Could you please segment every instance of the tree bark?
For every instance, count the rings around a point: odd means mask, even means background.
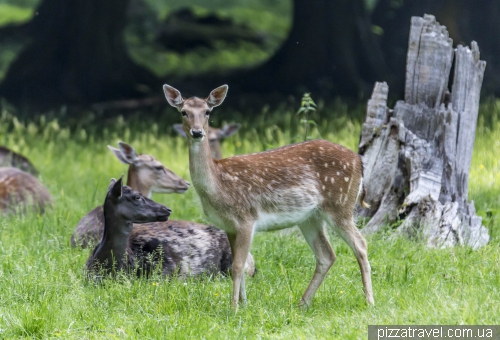
[[[127,53],[123,38],[128,0],[90,0],[84,1],[44,0],[37,10],[37,14],[30,25],[31,41],[10,67],[0,88],[0,94],[16,105],[43,108],[69,104],[86,104],[100,101],[143,96],[151,84],[156,84],[157,80],[151,73],[133,63]]]
[[[473,41],[471,49],[460,45],[454,50],[446,28],[438,24],[433,16],[425,14],[424,18],[416,17],[412,18],[407,57],[405,93],[405,101],[398,101],[393,111],[387,108],[388,87],[386,83],[376,83],[372,97],[368,103],[366,120],[363,126],[359,146],[360,154],[364,156],[366,199],[372,206],[369,210],[358,209],[359,215],[371,218],[363,231],[368,233],[378,231],[385,225],[401,220],[396,232],[411,237],[422,237],[429,246],[439,247],[462,244],[475,248],[486,244],[489,238],[487,229],[481,225],[481,218],[476,216],[473,202],[468,203],[468,176],[472,156],[482,80],[486,63],[479,60],[479,51],[477,43]],[[448,79],[455,56],[454,75],[451,95],[448,90]]]
[[[233,82],[237,90],[255,92],[276,92],[293,93],[297,91],[311,91],[326,96],[341,95],[356,98],[362,93],[369,94],[370,84],[388,72],[375,36],[371,30],[371,25],[362,0],[294,0],[293,21],[289,36],[277,53],[260,67],[242,76],[235,77]]]

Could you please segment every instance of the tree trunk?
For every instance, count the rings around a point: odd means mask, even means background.
[[[373,24],[380,26],[383,30],[380,40],[385,59],[394,72],[392,80],[389,84],[392,89],[400,96],[403,92],[404,77],[402,75],[405,67],[407,39],[409,31],[407,23],[412,16],[420,16],[426,13],[435,13],[437,20],[447,27],[450,37],[458,44],[464,44],[475,39],[481,47],[482,58],[488,63],[489,72],[485,74],[482,93],[500,95],[500,62],[497,57],[500,53],[500,10],[500,2],[496,0],[430,0],[408,1],[378,0],[372,16]]]
[[[44,108],[67,104],[86,104],[100,101],[143,96],[148,86],[157,82],[154,76],[131,61],[125,47],[123,38],[128,0],[90,0],[82,1],[44,0],[39,7],[30,27],[31,41],[10,67],[0,88],[0,95],[17,105]]]
[[[460,244],[468,245],[474,248],[485,245],[489,241],[488,231],[481,223],[481,218],[476,216],[473,202],[468,203],[468,176],[472,156],[482,80],[486,63],[479,60],[479,50],[476,42],[472,41],[472,49],[460,45],[454,50],[446,28],[438,24],[433,16],[425,14],[424,18],[416,17],[412,18],[407,57],[405,93],[405,101],[398,101],[393,111],[387,109],[388,85],[377,82],[367,108],[367,115],[362,131],[359,148],[360,154],[364,156],[366,199],[371,205],[371,209],[359,210],[359,215],[371,218],[363,231],[368,233],[378,231],[385,225],[402,220],[396,232],[411,237],[421,237],[431,246],[439,247]],[[454,75],[451,95],[448,90],[448,79],[455,56]]]
[[[291,31],[287,39],[275,55],[260,67],[243,76],[235,77],[234,81],[237,90],[257,92],[278,92],[313,91],[317,94],[328,95],[343,95],[356,98],[361,93],[369,94],[370,84],[386,73],[387,69],[376,41],[362,0],[294,0],[293,22]]]

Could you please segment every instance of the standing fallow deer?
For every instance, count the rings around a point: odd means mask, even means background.
[[[360,193],[364,193],[362,184],[363,168],[360,156],[345,147],[323,140],[315,140],[286,146],[272,150],[218,160],[212,158],[207,135],[211,111],[222,103],[229,87],[225,84],[213,90],[206,99],[195,97],[184,99],[178,90],[168,85],[163,86],[167,102],[182,113],[183,127],[189,142],[189,165],[192,182],[199,196],[205,214],[209,220],[228,234],[233,256],[232,276],[233,280],[232,307],[238,307],[238,301],[246,302],[245,279],[242,272],[255,232],[288,228],[297,224],[316,257],[316,268],[311,281],[300,301],[300,305],[308,306],[336,258],[324,228],[325,223],[334,229],[352,249],[359,264],[367,302],[374,305],[370,268],[367,253],[367,243],[354,224],[353,212]]]
[[[29,173],[13,167],[0,167],[0,210],[5,213],[25,212],[29,210],[34,210],[43,213],[52,203],[51,195],[48,190],[39,180]]]
[[[207,135],[209,142],[210,148],[212,153],[212,157],[217,160],[222,159],[221,144],[222,139],[230,137],[234,134],[241,128],[241,124],[233,123],[231,124],[227,124],[220,128],[209,127]],[[184,138],[188,138],[183,128],[182,124],[174,124],[173,126],[175,131]]]
[[[162,193],[185,193],[188,189],[190,184],[165,166],[152,156],[143,154],[139,155],[133,147],[123,142],[119,142],[119,149],[107,146],[122,163],[129,165],[127,181],[127,185],[139,192],[144,196],[150,198],[153,192]],[[92,210],[80,220],[71,237],[71,243],[73,247],[79,245],[83,248],[88,247],[90,243],[96,243],[100,241],[102,237],[104,229],[104,219],[102,206],[98,206]]]

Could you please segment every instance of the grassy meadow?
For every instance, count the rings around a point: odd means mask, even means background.
[[[307,310],[298,309],[297,304],[314,271],[314,256],[301,236],[267,233],[257,234],[252,249],[259,271],[255,277],[247,280],[248,305],[235,312],[230,307],[231,278],[221,277],[167,281],[158,276],[145,279],[125,277],[95,285],[85,280],[83,269],[90,250],[73,249],[70,244],[70,236],[79,219],[93,207],[102,204],[110,178],[126,174],[127,168],[110,153],[106,145],[116,145],[119,140],[127,141],[140,152],[154,155],[177,174],[189,180],[187,141],[173,134],[171,125],[181,121],[171,109],[165,119],[153,124],[142,118],[119,118],[107,120],[106,126],[94,129],[84,124],[69,128],[54,120],[40,118],[30,122],[19,122],[4,110],[0,119],[0,143],[27,156],[41,172],[41,179],[53,195],[54,208],[43,215],[3,216],[0,220],[0,338],[127,339],[245,339],[366,339],[368,324],[499,324],[500,284],[500,163],[498,153],[500,145],[500,103],[492,101],[482,105],[470,178],[470,195],[492,236],[490,244],[476,251],[463,247],[448,249],[429,249],[417,243],[380,234],[369,238],[369,252],[376,306],[366,307],[358,264],[348,246],[332,233],[331,238],[338,259]],[[243,126],[240,132],[223,143],[224,156],[258,151],[288,143],[301,133],[297,117],[292,110],[284,107],[276,111],[262,112],[258,119],[239,120]],[[326,118],[314,117],[319,127],[312,134],[357,149],[363,108],[348,113],[345,106],[337,105],[332,108],[321,108],[320,113]],[[205,222],[193,188],[183,195],[153,195],[154,199],[169,206],[173,211],[172,218]]]

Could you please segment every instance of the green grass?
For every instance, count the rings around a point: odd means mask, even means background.
[[[297,304],[313,273],[315,259],[302,237],[265,233],[256,235],[252,250],[259,269],[257,276],[247,280],[248,305],[235,312],[230,308],[231,279],[219,277],[182,281],[157,278],[139,279],[124,277],[95,286],[84,279],[83,270],[89,251],[70,248],[69,238],[78,220],[93,207],[102,203],[109,180],[126,172],[126,166],[117,161],[106,148],[107,144],[115,145],[119,140],[127,141],[139,151],[154,155],[175,172],[189,180],[186,140],[167,132],[170,125],[180,121],[180,117],[172,121],[161,121],[156,125],[120,118],[112,120],[97,133],[89,126],[70,129],[44,119],[22,124],[4,114],[0,120],[0,143],[28,156],[41,172],[41,178],[54,197],[54,208],[41,216],[34,215],[3,217],[0,221],[0,338],[129,339],[189,338],[224,339],[260,338],[271,339],[366,339],[368,324],[499,324],[498,306],[500,301],[500,224],[498,220],[500,164],[497,149],[500,138],[499,108],[495,101],[481,107],[489,119],[482,118],[479,124],[470,179],[470,195],[493,235],[490,244],[476,252],[464,247],[439,250],[426,248],[418,243],[400,239],[390,239],[381,234],[368,239],[376,307],[366,307],[357,261],[348,246],[332,234],[331,239],[338,259],[307,310],[298,309]],[[245,120],[241,131],[223,144],[224,155],[258,151],[273,146],[283,145],[300,133],[296,116],[287,111],[269,112],[264,113],[250,123]],[[339,106],[334,109],[320,108],[320,113],[330,119],[315,118],[324,138],[356,149],[360,130],[359,120],[347,118],[345,107]],[[185,195],[154,195],[154,199],[172,207],[174,219],[205,221],[194,192],[191,188]]]

